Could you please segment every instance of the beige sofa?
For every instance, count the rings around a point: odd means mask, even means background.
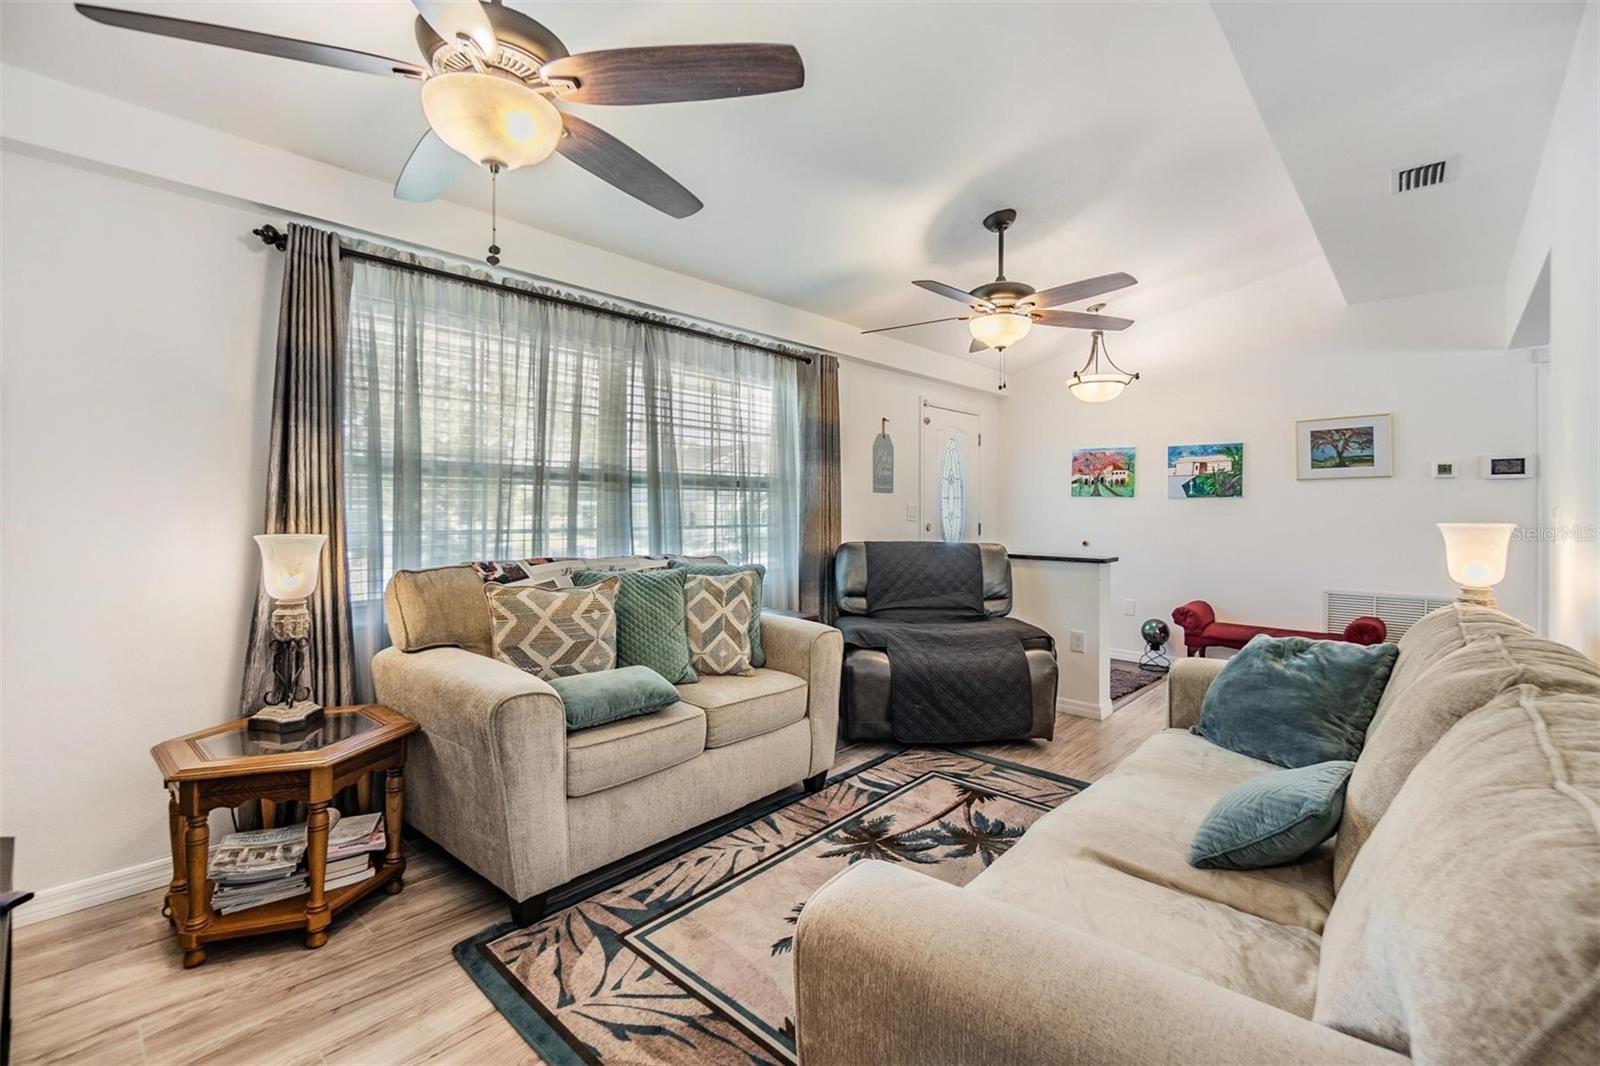
[[[1348,790],[1339,836],[1299,865],[1251,872],[1197,870],[1186,864],[1188,841],[1213,802],[1237,783],[1276,768],[1217,747],[1187,731],[1222,661],[1181,660],[1170,675],[1170,729],[1151,738],[1112,773],[1037,822],[1011,851],[962,889],[887,862],[861,862],[833,879],[806,903],[796,939],[798,1048],[803,1066],[861,1063],[1361,1063],[1524,1064],[1600,1062],[1600,668],[1487,608],[1457,605],[1433,613],[1408,632]]]
[[[489,616],[481,578],[469,565],[396,573],[385,593],[392,646],[375,656],[372,669],[378,699],[421,724],[408,749],[405,819],[510,896],[514,918],[524,923],[537,919],[550,889],[791,785],[819,788],[835,752],[842,639],[837,629],[763,612],[761,626],[767,664],[752,677],[710,676],[680,687],[681,701],[663,711],[568,734],[560,697],[545,681],[491,657]]]

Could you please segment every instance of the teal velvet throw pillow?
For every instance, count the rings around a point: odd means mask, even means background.
[[[748,630],[751,649],[750,666],[757,668],[765,667],[766,658],[761,638],[760,612],[764,599],[764,587],[765,567],[760,564],[718,564],[679,562],[675,560],[670,564],[672,569],[679,570],[687,575],[721,577],[748,572],[754,574],[754,585],[753,594],[754,608]]]
[[[562,698],[568,731],[585,729],[660,710],[678,701],[678,691],[655,670],[642,666],[631,666],[611,670],[553,678],[549,682]]]
[[[1355,760],[1364,744],[1365,735],[1390,676],[1399,649],[1393,644],[1365,646],[1338,641],[1258,635],[1228,661],[1206,691],[1199,721],[1192,731],[1221,747],[1285,767],[1301,767],[1332,760]]]
[[[1190,846],[1189,863],[1196,867],[1212,869],[1250,870],[1292,863],[1308,855],[1335,832],[1342,816],[1345,788],[1355,763],[1345,759],[1267,773],[1237,785],[1216,803],[1201,824]]]
[[[672,684],[698,682],[698,676],[692,667],[686,631],[685,569],[653,569],[621,572],[580,571],[572,575],[577,587],[586,587],[613,577],[621,579],[615,607],[617,622],[617,666],[648,666]]]

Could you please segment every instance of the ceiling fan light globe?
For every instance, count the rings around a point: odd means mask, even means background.
[[[1101,403],[1110,401],[1120,396],[1128,383],[1128,378],[1122,375],[1108,374],[1075,374],[1067,382],[1069,390],[1076,399],[1090,403]]]
[[[1003,310],[982,314],[977,314],[968,320],[969,330],[975,340],[997,350],[1004,350],[1027,336],[1032,326],[1032,320],[1027,314]]]
[[[422,106],[429,125],[448,146],[479,165],[495,163],[508,170],[540,163],[554,151],[562,134],[562,116],[545,96],[519,81],[493,74],[464,71],[437,75],[424,82],[421,92]]]

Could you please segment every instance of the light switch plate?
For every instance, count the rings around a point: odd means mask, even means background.
[[[1071,652],[1078,653],[1084,653],[1086,644],[1086,632],[1075,630],[1070,632],[1069,639],[1069,647]]]
[[[906,508],[906,521],[911,522],[917,522],[919,517],[918,511],[918,507],[914,505],[908,505]]]
[[[1136,614],[1136,604],[1135,599],[1124,599],[1124,616],[1132,616]]]

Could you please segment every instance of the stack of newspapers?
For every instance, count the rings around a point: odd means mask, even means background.
[[[219,914],[228,914],[304,894],[310,889],[305,857],[308,842],[305,823],[274,829],[230,833],[210,852],[208,878],[216,885],[211,904]],[[382,850],[387,846],[382,816],[377,813],[341,818],[336,810],[331,810],[324,884],[327,891],[364,881],[376,875],[368,854]]]

